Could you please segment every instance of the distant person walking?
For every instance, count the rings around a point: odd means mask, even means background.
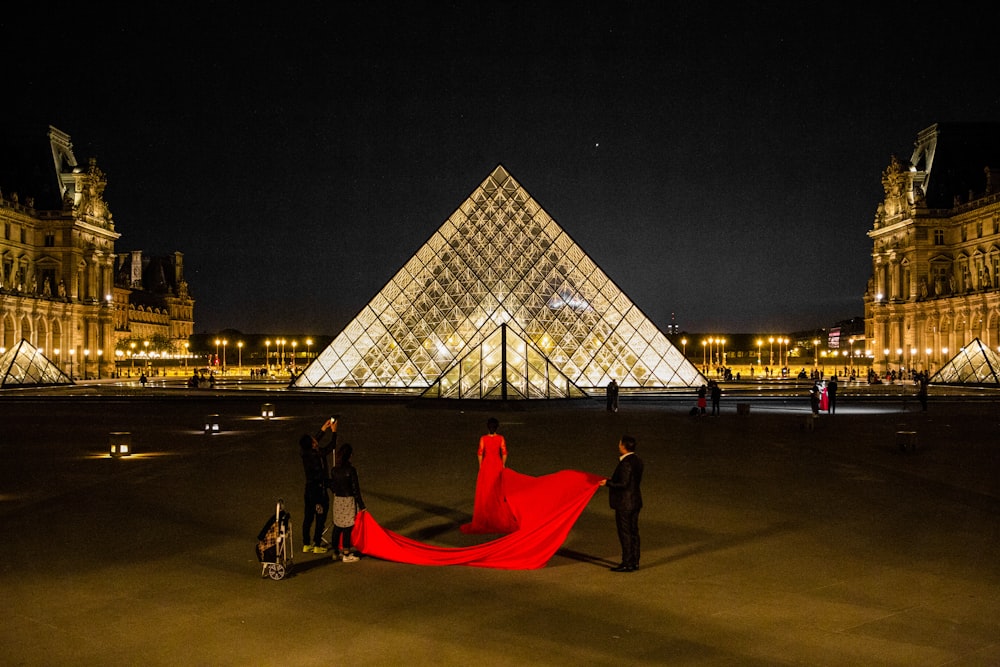
[[[720,416],[720,405],[722,392],[721,387],[717,381],[712,380],[709,382],[710,390],[710,394],[712,406],[711,413],[712,416]]]
[[[927,371],[923,371],[918,376],[918,396],[921,406],[921,411],[926,412],[927,410],[928,394],[929,376]]]
[[[827,396],[828,400],[827,407],[828,413],[833,414],[836,412],[836,403],[838,384],[838,380],[836,375],[832,375],[827,385]]]
[[[618,411],[619,384],[613,378],[608,384],[606,390],[607,411],[616,412]]]

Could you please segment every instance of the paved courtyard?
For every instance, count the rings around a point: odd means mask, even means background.
[[[38,396],[0,395],[0,515],[7,546],[0,573],[6,616],[0,631],[0,663],[12,665],[824,665],[1000,665],[1000,467],[997,441],[1000,405],[996,400],[935,397],[927,414],[915,404],[844,396],[835,415],[821,415],[812,431],[805,429],[805,400],[747,398],[748,416],[727,397],[720,417],[691,418],[688,400],[624,398],[619,414],[607,414],[601,401],[498,404],[348,399],[281,392],[123,393],[71,390]],[[384,527],[436,545],[461,546],[483,539],[457,530],[471,515],[478,439],[489,416],[499,417],[514,470],[537,475],[569,468],[610,475],[623,432],[636,436],[645,465],[642,569],[629,575],[609,572],[619,553],[606,490],[600,488],[555,557],[542,569],[531,571],[412,566],[366,558],[350,565],[301,551],[302,475],[296,441],[333,413],[341,414],[341,442],[352,442],[368,509]],[[292,574],[281,582],[262,578],[254,552],[255,537],[279,498],[287,499],[297,546]],[[121,461],[108,457],[109,432],[129,431],[137,454]],[[903,453],[895,443],[898,430],[917,432],[917,451]],[[202,432],[206,414],[218,414],[224,430],[216,436]],[[263,402],[275,403],[275,420],[259,417]]]

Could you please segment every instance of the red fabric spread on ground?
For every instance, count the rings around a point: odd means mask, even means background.
[[[515,532],[518,527],[517,520],[507,503],[505,490],[502,478],[504,468],[503,457],[506,453],[506,444],[503,436],[498,434],[488,434],[481,437],[478,452],[482,459],[478,472],[475,492],[473,516],[472,521],[461,526],[462,532],[472,534],[503,534]]]
[[[505,468],[501,475],[508,506],[517,520],[518,528],[515,532],[482,544],[466,547],[442,547],[422,543],[382,528],[368,511],[359,513],[352,536],[356,548],[366,555],[397,562],[424,565],[462,565],[503,569],[536,569],[544,566],[564,542],[571,528],[596,491],[604,477],[579,471],[566,470],[538,477],[530,476]]]

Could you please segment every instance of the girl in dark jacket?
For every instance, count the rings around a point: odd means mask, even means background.
[[[345,562],[356,562],[359,557],[352,552],[351,536],[357,513],[366,509],[360,489],[357,472],[350,459],[353,452],[352,445],[344,443],[337,451],[335,465],[330,476],[330,487],[334,493],[333,512],[333,536],[332,543],[336,551],[333,559],[341,558]]]

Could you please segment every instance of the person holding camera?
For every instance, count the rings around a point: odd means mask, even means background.
[[[327,490],[329,475],[328,455],[335,449],[337,441],[337,418],[332,418],[323,423],[320,431],[314,435],[305,434],[300,437],[300,450],[305,476],[304,501],[304,517],[302,529],[303,552],[325,553],[329,550],[323,546],[322,537],[330,504]],[[333,438],[328,445],[319,445],[328,430]]]

